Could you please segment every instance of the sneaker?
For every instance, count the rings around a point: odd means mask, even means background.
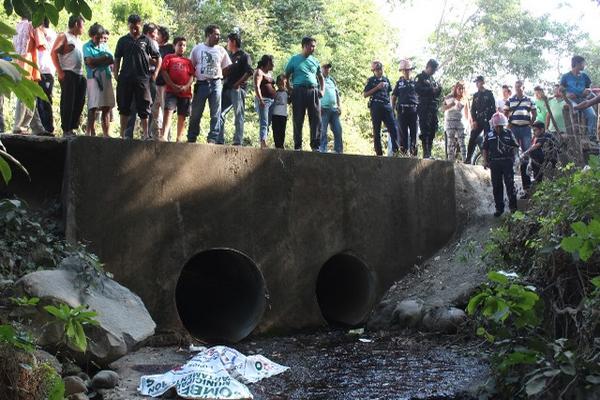
[[[500,217],[503,213],[503,211],[497,210],[494,214],[493,213],[494,217]]]
[[[517,212],[518,210],[516,207],[514,208],[510,208],[510,212],[513,213]]]

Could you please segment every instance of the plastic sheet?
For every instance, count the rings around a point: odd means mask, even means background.
[[[289,368],[273,362],[261,355],[245,356],[234,349],[223,346],[216,346],[197,353],[192,359],[182,366],[171,370],[163,374],[142,376],[138,390],[142,395],[157,397],[174,387],[181,398],[189,399],[253,399],[252,394],[245,384],[257,382],[265,378],[282,373]]]

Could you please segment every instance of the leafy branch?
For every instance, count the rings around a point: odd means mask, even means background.
[[[99,322],[95,318],[98,314],[94,311],[87,311],[89,306],[78,306],[73,308],[65,304],[60,304],[58,307],[50,305],[43,307],[47,312],[56,318],[59,323],[63,325],[63,334],[66,343],[79,351],[84,352],[87,350],[87,338],[84,331],[84,326],[89,325],[99,326]]]

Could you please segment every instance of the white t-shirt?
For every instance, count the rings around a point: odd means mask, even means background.
[[[45,74],[49,74],[54,75],[56,69],[52,61],[50,54],[57,36],[56,32],[49,28],[45,28],[45,36],[47,44],[47,48],[42,50],[38,50],[38,64],[40,73]]]
[[[230,58],[226,51],[223,47],[218,45],[210,47],[203,43],[202,43],[195,46],[190,54],[190,58],[195,69],[195,73],[197,80],[202,81],[212,79],[223,79],[223,69],[231,64]]]
[[[277,90],[275,96],[274,103],[271,109],[273,115],[282,116],[286,116],[287,118],[288,112],[288,93],[285,91],[281,91]]]

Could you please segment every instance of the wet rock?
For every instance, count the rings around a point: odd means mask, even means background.
[[[116,372],[109,370],[102,370],[97,373],[92,379],[92,387],[95,389],[111,389],[118,385],[119,380],[119,376]]]
[[[12,288],[15,282],[13,280],[7,279],[0,279],[0,293],[1,293],[8,289]]]
[[[67,397],[67,400],[89,400],[89,398],[86,394],[82,393],[75,393],[77,394],[72,394]]]
[[[37,349],[34,353],[35,358],[37,359],[38,363],[45,363],[51,366],[55,370],[56,370],[59,375],[62,375],[62,371],[63,369],[62,365],[55,356],[41,349]]]
[[[82,393],[87,393],[87,387],[84,381],[80,377],[76,376],[66,376],[63,380],[65,387],[65,396],[69,396],[73,394]]]
[[[65,376],[78,375],[82,373],[82,369],[76,364],[72,361],[68,360],[63,362],[62,366],[63,370],[62,375]]]
[[[368,330],[373,331],[388,329],[393,323],[393,319],[394,303],[388,300],[383,300],[376,306],[374,310],[371,314],[367,322],[366,326]]]
[[[16,284],[23,294],[40,298],[40,304],[57,303],[65,303],[72,307],[86,305],[98,313],[97,320],[100,326],[86,326],[85,331],[89,339],[86,354],[72,354],[82,362],[93,361],[100,365],[104,366],[128,353],[138,344],[153,334],[156,326],[140,298],[129,290],[116,282],[103,276],[95,276],[79,257],[69,257],[60,264],[60,269],[33,272],[20,279]],[[39,318],[34,319],[35,326],[40,332],[39,344],[43,347],[59,346],[62,334],[57,324],[47,324],[53,319],[44,311],[40,311]]]
[[[422,320],[424,311],[423,302],[417,299],[418,300],[406,300],[399,302],[393,312],[393,323],[402,328],[415,328],[419,326]]]
[[[85,382],[90,381],[90,378],[88,374],[84,372],[80,372],[76,374],[79,377]]]
[[[433,332],[448,333],[456,333],[458,328],[466,319],[466,315],[463,310],[452,307],[448,308],[440,307],[429,309],[425,314],[422,325],[425,330]]]

